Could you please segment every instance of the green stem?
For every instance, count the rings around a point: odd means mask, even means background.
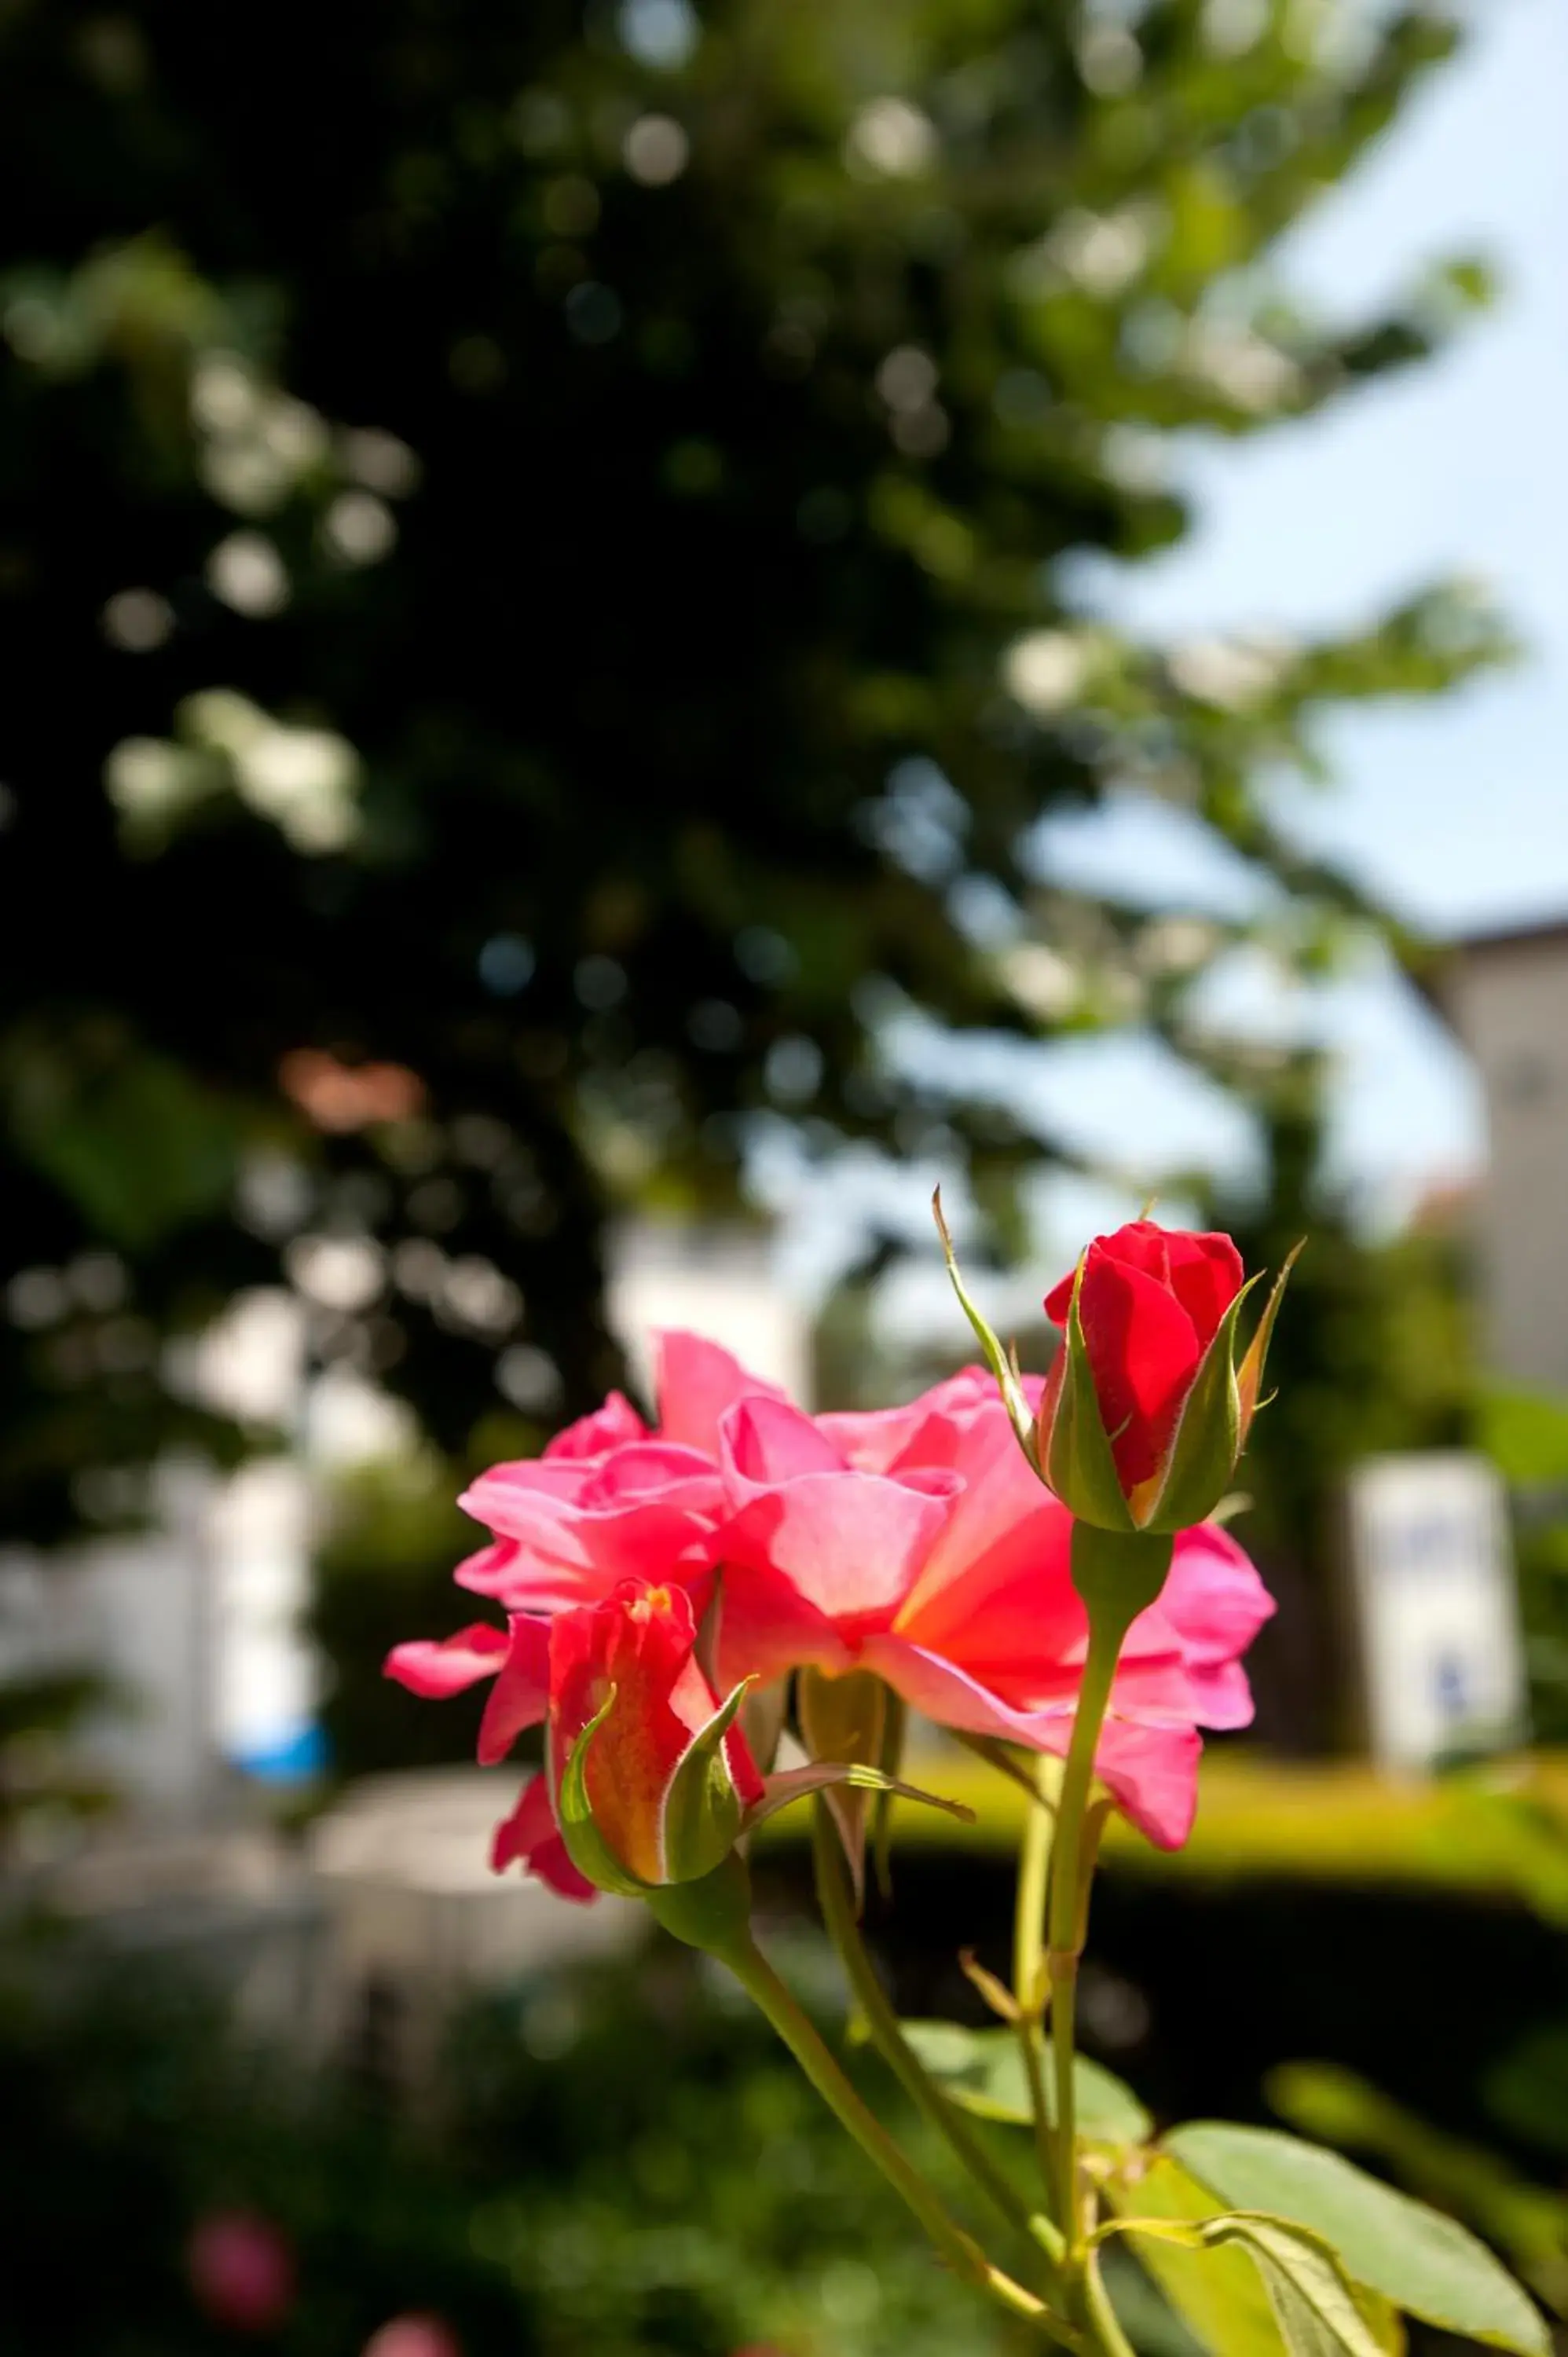
[[[1054,1812],[1045,1805],[1045,1761],[1037,1754],[1028,1762],[1028,1780],[1036,1796],[1026,1821],[1020,1860],[1014,1932],[1014,1992],[1018,2009],[1018,2033],[1029,2088],[1036,2147],[1043,2180],[1048,2189],[1052,2182],[1051,2134],[1044,2079],[1041,2021],[1045,1956],[1045,1930],[1048,1871],[1054,1834]]]
[[[1089,1905],[1083,1835],[1098,1746],[1123,1640],[1134,1619],[1157,1597],[1168,1573],[1174,1542],[1165,1534],[1101,1530],[1078,1520],[1072,1534],[1072,1580],[1089,1615],[1088,1647],[1057,1812],[1047,1907],[1047,1927],[1056,2113],[1054,2146],[1059,2222],[1065,2239],[1065,2293],[1071,2318],[1101,2357],[1128,2357],[1127,2345],[1106,2297],[1088,2240],[1079,2168],[1075,2109],[1074,2048],[1077,1978]]]
[[[1014,1989],[1021,2008],[1030,2011],[1044,1954],[1047,1879],[1053,1836],[1053,1813],[1045,1804],[1043,1791],[1043,1762],[1036,1754],[1028,1761],[1026,1771],[1036,1797],[1027,1813],[1021,1852],[1014,1932]]]
[[[823,1919],[873,2041],[918,2110],[942,2135],[960,2161],[1009,2226],[1040,2243],[1042,2220],[1032,2220],[1027,2206],[926,2071],[908,2041],[867,1952],[854,1913],[836,1832],[825,1805],[819,1800],[814,1813],[813,1856],[817,1889]],[[1042,2243],[1053,2257],[1054,2236]]]
[[[1086,2297],[1086,2317],[1099,2357],[1136,2357],[1136,2353],[1122,2331],[1101,2276],[1097,2254],[1091,2251],[1087,2257],[1083,2280]]]
[[[1078,2186],[1074,2075],[1074,2038],[1081,1901],[1079,1863],[1083,1823],[1092,1781],[1095,1753],[1109,1701],[1124,1627],[1091,1617],[1090,1641],[1058,1810],[1048,1907],[1049,1966],[1051,1980],[1051,2028],[1056,2097],[1055,2137],[1058,2221],[1066,2239],[1069,2261],[1081,2258],[1085,2239]]]
[[[1026,2287],[992,2264],[863,2101],[794,1997],[754,1943],[749,1942],[725,1948],[723,1958],[790,2050],[810,2081],[856,2142],[898,2191],[937,2248],[962,2278],[984,2289],[994,2300],[1062,2345],[1085,2356],[1089,2344]]]

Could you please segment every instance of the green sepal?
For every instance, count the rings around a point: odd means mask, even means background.
[[[891,1851],[894,1792],[891,1788],[879,1792],[874,1803],[871,1839],[873,1864],[878,1891],[886,1901],[891,1895]],[[901,1695],[888,1688],[885,1717],[882,1752],[878,1765],[884,1774],[896,1781],[901,1766],[907,1725],[907,1707]]]
[[[1268,1349],[1286,1284],[1305,1243],[1305,1237],[1297,1242],[1286,1257],[1272,1288],[1257,1329],[1237,1372],[1243,1448],[1259,1400]]]
[[[1140,1531],[1112,1532],[1075,1520],[1069,1543],[1072,1585],[1085,1606],[1093,1631],[1115,1634],[1118,1643],[1136,1617],[1156,1600],[1165,1583],[1174,1554],[1174,1534]]]
[[[742,1829],[743,1805],[722,1746],[755,1681],[749,1676],[737,1684],[705,1726],[693,1738],[670,1783],[663,1804],[662,1849],[666,1883],[681,1884],[707,1875],[733,1847]]]
[[[893,1778],[871,1765],[855,1762],[811,1762],[799,1768],[779,1772],[767,1779],[763,1797],[746,1812],[744,1829],[748,1832],[798,1800],[844,1787],[900,1798],[939,1810],[967,1824],[975,1823],[975,1812],[969,1806]]]
[[[599,1709],[585,1727],[567,1756],[557,1797],[557,1811],[561,1832],[572,1861],[585,1877],[601,1889],[623,1896],[648,1896],[651,1887],[623,1867],[603,1838],[593,1817],[585,1779],[589,1748],[615,1705],[617,1692],[613,1684]]]
[[[742,1857],[733,1849],[710,1872],[693,1880],[643,1889],[641,1893],[660,1924],[680,1941],[729,1963],[750,1952],[751,1889],[749,1873]]]
[[[1140,1520],[1140,1527],[1174,1533],[1202,1522],[1229,1491],[1241,1449],[1243,1431],[1235,1361],[1237,1324],[1243,1302],[1259,1279],[1254,1275],[1236,1294],[1212,1338],[1188,1391],[1166,1457],[1164,1476],[1152,1507]]]
[[[1111,1532],[1130,1533],[1137,1528],[1115,1465],[1111,1438],[1105,1431],[1079,1314],[1079,1300],[1087,1253],[1076,1271],[1062,1347],[1061,1375],[1047,1428],[1041,1436],[1043,1474],[1052,1491],[1079,1521]]]
[[[969,1294],[960,1274],[950,1235],[940,1206],[940,1188],[933,1193],[932,1209],[941,1243],[948,1275],[957,1298],[979,1342],[987,1363],[995,1379],[1017,1439],[1034,1471],[1041,1473],[1035,1416],[1030,1408],[1018,1371]]]
[[[883,1680],[864,1670],[832,1679],[810,1664],[799,1672],[796,1687],[798,1721],[804,1746],[813,1760],[881,1766],[886,1739],[888,1690]],[[866,1816],[864,1790],[845,1780],[824,1786],[824,1794],[849,1865],[857,1910],[863,1903]]]

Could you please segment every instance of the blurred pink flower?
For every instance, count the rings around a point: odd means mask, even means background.
[[[295,2272],[292,2248],[279,2229],[262,2214],[242,2210],[211,2212],[197,2222],[187,2247],[187,2273],[196,2302],[211,2320],[234,2331],[255,2333],[272,2332],[285,2319],[295,2301]]]
[[[365,2344],[360,2357],[462,2357],[461,2344],[446,2322],[434,2315],[412,2313],[394,2318],[381,2326]]]

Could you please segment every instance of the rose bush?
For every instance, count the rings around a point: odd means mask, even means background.
[[[653,1427],[618,1394],[529,1462],[493,1468],[464,1498],[491,1539],[456,1575],[507,1617],[393,1650],[387,1670],[419,1694],[444,1695],[489,1677],[479,1757],[499,1761],[527,1727],[546,1722],[545,1763],[498,1831],[493,1854],[580,1898],[600,1887],[640,1897],[663,1926],[730,1968],[955,2272],[1072,2357],[1133,2357],[1100,2269],[1108,2236],[1140,2235],[1174,2302],[1216,2357],[1384,2357],[1404,2345],[1398,2308],[1527,2357],[1548,2357],[1541,2319],[1485,2250],[1455,2227],[1294,2140],[1211,2121],[1156,2137],[1133,2093],[1099,2072],[1091,2137],[1080,2135],[1074,2009],[1101,1815],[1116,1805],[1156,1844],[1178,1846],[1192,1824],[1200,1727],[1240,1727],[1252,1708],[1241,1655],[1273,1606],[1240,1545],[1208,1519],[1230,1482],[1254,1413],[1283,1272],[1242,1350],[1238,1319],[1249,1286],[1230,1238],[1168,1234],[1143,1220],[1095,1242],[1046,1302],[1065,1340],[1045,1382],[1024,1377],[949,1269],[988,1360],[897,1409],[811,1417],[697,1337],[662,1337]],[[1010,1986],[972,1956],[965,1970],[1006,2026],[990,2034],[899,2022],[858,1931],[864,1791],[908,1792],[893,1775],[906,1705],[962,1737],[1028,1791]],[[996,2265],[866,2104],[755,1941],[744,1838],[773,1808],[816,1794],[813,1849],[821,1909],[869,2036],[1025,2257],[1017,2274]],[[1038,2187],[1031,2195],[965,2124],[963,2104],[1031,2129]],[[809,1754],[805,1766],[767,1776],[742,1728],[748,1699],[763,1729],[789,1721]]]
[[[536,1465],[499,1467],[473,1486],[464,1502],[502,1534],[455,1576],[511,1605],[508,1629],[475,1623],[439,1643],[408,1642],[388,1657],[388,1673],[419,1694],[441,1696],[494,1676],[478,1740],[481,1762],[498,1762],[546,1711],[551,1682],[549,1615],[565,1593],[603,1597],[627,1577],[689,1593],[695,1616],[714,1604],[713,1672],[725,1693],[746,1679],[768,1684],[808,1665],[831,1677],[869,1671],[939,1725],[1065,1754],[1087,1646],[1087,1618],[1070,1575],[1071,1517],[1020,1458],[1004,1409],[982,1369],[971,1369],[895,1411],[811,1419],[694,1336],[661,1338],[666,1390],[684,1408],[700,1384],[703,1421],[684,1420],[715,1453],[646,1434],[624,1401],[572,1427]],[[1096,1761],[1109,1792],[1133,1822],[1164,1847],[1184,1841],[1195,1810],[1199,1728],[1245,1726],[1251,1705],[1240,1655],[1273,1608],[1252,1566],[1225,1533],[1206,1526],[1178,1537],[1169,1586],[1129,1633]],[[554,1838],[545,1792],[530,1790],[497,1854],[580,1896],[583,1883]]]

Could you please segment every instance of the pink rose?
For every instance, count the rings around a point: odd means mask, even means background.
[[[1087,1646],[1087,1617],[1070,1579],[1071,1516],[1041,1485],[1019,1451],[1009,1418],[989,1377],[972,1369],[905,1408],[870,1416],[809,1418],[781,1402],[743,1400],[725,1419],[725,1480],[736,1512],[714,1542],[724,1568],[715,1663],[721,1686],[750,1673],[766,1681],[809,1662],[829,1676],[870,1670],[937,1723],[1065,1754]],[[1201,1726],[1244,1725],[1251,1704],[1239,1656],[1274,1607],[1243,1553],[1224,1533],[1204,1525],[1178,1535],[1166,1592],[1133,1624],[1122,1656],[1096,1768],[1118,1803],[1160,1846],[1177,1847],[1190,1830]]]

